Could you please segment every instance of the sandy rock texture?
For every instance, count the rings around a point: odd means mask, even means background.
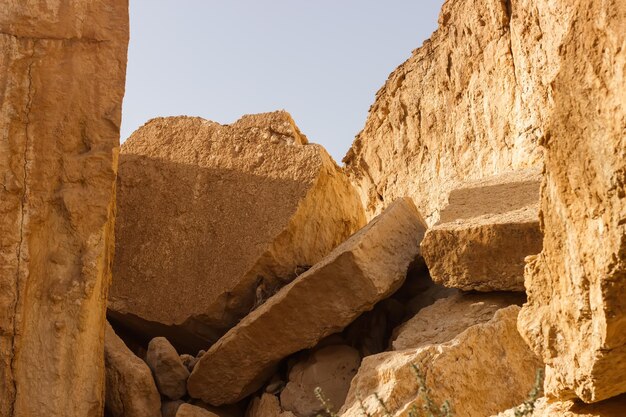
[[[536,171],[522,171],[466,182],[463,187],[452,191],[448,199],[448,205],[442,210],[439,222],[428,231],[421,245],[423,255],[433,280],[449,287],[465,290],[490,291],[524,291],[524,269],[526,256],[538,254],[541,250],[543,236],[538,222],[540,173]]]
[[[545,398],[539,399],[535,404],[535,411],[525,417],[623,417],[626,409],[626,395],[622,395],[594,404],[586,404],[579,401],[560,401],[550,402]],[[515,417],[516,407],[492,417]]]
[[[106,409],[111,417],[161,417],[161,399],[150,370],[146,363],[132,353],[115,333],[112,327],[107,323],[105,333],[105,359],[106,381],[105,393],[106,397]]]
[[[524,296],[513,293],[460,293],[439,300],[422,310],[412,318],[394,330],[394,338],[392,342],[392,350],[414,349],[433,344],[441,344],[451,340],[470,327],[491,320],[497,311],[514,304],[521,305],[525,300]]]
[[[186,383],[190,373],[188,369],[183,363],[180,357],[173,346],[164,337],[158,337],[151,340],[148,346],[146,361],[152,372],[160,393],[172,400],[177,400],[186,395],[187,391],[186,387]]]
[[[164,335],[180,350],[191,352],[206,348],[249,312],[261,304],[279,289],[321,259],[366,222],[359,198],[347,178],[321,146],[308,143],[286,111],[244,117],[232,125],[222,125],[199,118],[181,117],[154,119],[135,132],[122,147],[118,183],[118,213],[113,283],[109,306],[111,316],[137,333],[148,335]]]
[[[626,264],[626,76],[626,3],[620,1],[562,0],[554,3],[563,9],[570,8],[571,19],[568,32],[559,51],[560,69],[553,83],[554,110],[541,143],[545,153],[545,178],[542,186],[541,209],[542,227],[545,235],[543,251],[529,262],[525,278],[529,301],[520,314],[519,327],[525,339],[547,363],[545,389],[548,398],[568,399],[577,396],[586,402],[595,402],[626,392]]]
[[[343,329],[365,311],[371,310],[377,302],[389,296],[402,285],[410,264],[419,256],[419,244],[427,228],[410,199],[398,199],[383,213],[333,251],[324,259],[284,288],[240,322],[206,352],[196,365],[188,381],[188,394],[215,406],[236,402],[258,389],[273,373],[275,365],[290,354],[313,347],[322,339]]]
[[[408,60],[394,71],[377,95],[364,128],[356,138],[344,160],[351,178],[359,188],[368,216],[374,215],[399,196],[411,196],[429,225],[436,223],[449,192],[461,182],[516,170],[541,166],[541,154],[537,146],[550,102],[549,82],[558,66],[552,61],[561,33],[561,20],[567,17],[562,10],[552,10],[547,1],[539,7],[531,0],[510,1],[490,0],[477,2],[472,0],[445,1],[439,19],[439,28]]]
[[[431,391],[431,397],[439,406],[446,400],[450,401],[456,416],[473,417],[484,417],[509,408],[522,402],[532,387],[535,379],[536,369],[542,365],[521,338],[516,328],[517,315],[520,309],[517,305],[499,310],[489,322],[473,325],[446,343],[425,345],[419,348],[382,353],[364,358],[361,367],[353,380],[346,403],[339,414],[343,417],[359,417],[363,415],[363,408],[373,417],[387,416],[379,403],[376,395],[384,402],[393,417],[406,416],[413,406],[421,407],[423,400],[418,394],[419,385],[413,368],[414,364],[423,374],[426,385]]]
[[[178,408],[176,413],[176,417],[221,417],[214,413],[204,409],[200,407],[185,403]]]
[[[39,1],[31,0],[7,0],[0,7],[0,222],[0,416],[92,417],[102,415],[104,404],[104,342],[106,298],[113,252],[113,217],[115,180],[128,39],[128,5],[126,0],[99,2],[80,0]]]
[[[265,393],[260,397],[255,397],[251,402],[245,417],[297,417],[291,412],[282,410],[279,400],[276,396],[272,394]]]

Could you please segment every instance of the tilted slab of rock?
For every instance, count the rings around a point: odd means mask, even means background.
[[[586,404],[579,401],[558,401],[550,402],[545,398],[541,398],[536,402],[534,411],[528,414],[521,414],[526,417],[624,417],[626,408],[626,395],[622,395],[594,404]],[[518,417],[515,412],[519,408],[516,407],[491,417]]]
[[[161,399],[150,369],[143,360],[133,354],[116,334],[111,326],[107,322],[105,334],[105,355],[106,387],[105,391],[106,401],[106,409],[111,417],[161,417]]]
[[[394,339],[392,343],[393,350],[415,349],[427,345],[444,343],[453,339],[469,327],[490,321],[498,310],[514,304],[521,305],[524,301],[525,296],[515,293],[462,293],[438,300],[434,304],[424,308],[412,318],[394,330]]]
[[[124,0],[97,2],[85,0],[9,0],[0,5],[0,264],[0,416],[92,417],[101,416],[104,405],[104,352],[105,306],[113,244],[114,191],[128,40],[128,2]]]
[[[417,367],[423,374],[426,385],[431,390],[431,397],[438,406],[449,400],[456,415],[466,417],[484,417],[506,409],[523,401],[534,384],[536,369],[542,365],[523,341],[516,328],[516,320],[520,307],[510,306],[498,311],[490,321],[472,326],[447,343],[426,345],[416,349],[387,352],[364,358],[361,367],[353,380],[345,405],[339,414],[343,417],[360,417],[364,415],[363,409],[373,417],[388,416],[380,405],[378,397],[384,402],[393,417],[406,416],[413,406],[421,409],[423,398],[418,396],[419,384],[413,366]],[[441,310],[441,319],[445,320],[446,310]]]
[[[368,216],[374,215],[399,196],[411,196],[430,227],[436,223],[449,191],[458,185],[458,179],[471,180],[515,170],[541,167],[542,155],[537,146],[550,108],[550,82],[558,69],[557,53],[568,17],[567,9],[552,7],[551,2],[485,0],[455,0],[444,3],[439,19],[439,28],[408,60],[394,71],[377,95],[364,128],[357,137],[344,160],[348,174],[359,188]]]
[[[540,176],[535,170],[509,173],[468,183],[450,193],[448,205],[442,210],[440,222],[429,230],[422,242],[422,252],[433,280],[449,287],[465,290],[492,291],[524,291],[524,269],[526,256],[538,254],[541,250],[543,236],[538,223]]]
[[[181,351],[196,352],[207,347],[274,292],[321,259],[364,224],[365,218],[358,196],[343,173],[321,146],[308,143],[286,111],[244,117],[234,124],[224,126],[200,118],[182,117],[154,119],[135,132],[122,147],[118,183],[118,213],[113,283],[109,306],[111,317],[144,335],[164,335]]]
[[[569,33],[559,51],[561,69],[553,84],[554,108],[543,144],[545,149],[545,179],[542,187],[541,212],[545,237],[542,252],[528,264],[525,279],[529,300],[520,314],[519,327],[525,339],[546,362],[546,397],[565,399],[577,396],[586,402],[595,402],[626,392],[626,138],[624,131],[626,79],[622,73],[626,63],[626,2],[569,1],[561,0],[554,3],[556,7],[571,9],[572,18]]]
[[[391,294],[400,287],[405,278],[409,265],[419,255],[419,244],[425,231],[425,225],[410,199],[399,199],[384,212],[308,271],[304,273],[244,319],[208,350],[195,367],[188,381],[189,395],[214,405],[236,402],[258,389],[266,379],[272,375],[275,365],[282,359],[295,352],[315,346],[319,340],[341,330],[365,311],[372,309],[375,303]]]

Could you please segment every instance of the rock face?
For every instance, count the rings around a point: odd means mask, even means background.
[[[186,387],[186,383],[189,376],[189,372],[186,366],[182,362],[174,347],[164,337],[156,337],[149,343],[147,352],[146,361],[153,373],[160,393],[172,400],[177,400],[184,396],[187,392]]]
[[[106,408],[111,417],[161,417],[161,400],[150,370],[146,363],[132,353],[115,333],[111,326],[107,323],[105,334],[106,403]]]
[[[221,417],[216,414],[202,408],[189,404],[183,404],[177,409],[176,417]]]
[[[102,415],[104,404],[104,350],[105,306],[113,246],[113,223],[114,191],[128,39],[128,5],[126,0],[99,2],[80,0],[36,1],[4,1],[0,10],[0,133],[0,416],[92,417]]]
[[[321,259],[364,224],[365,219],[358,196],[345,176],[322,147],[308,143],[286,111],[245,117],[231,125],[224,126],[198,118],[183,117],[154,119],[134,133],[122,147],[118,184],[118,214],[113,284],[109,306],[111,316],[138,332],[151,336],[164,335],[179,349],[191,352],[207,347],[252,309],[258,306],[281,287]]]
[[[359,417],[364,414],[362,407],[373,417],[387,416],[378,401],[377,396],[387,405],[392,416],[405,416],[414,404],[420,408],[423,400],[418,394],[419,384],[413,368],[413,364],[423,373],[426,385],[431,391],[431,397],[438,405],[447,400],[451,402],[455,415],[467,417],[484,417],[506,409],[523,401],[533,385],[537,368],[542,366],[521,338],[516,328],[516,323],[519,307],[511,306],[498,311],[490,321],[472,326],[447,343],[426,345],[419,348],[382,353],[364,358],[361,367],[353,380],[346,404],[339,414],[343,417]]]
[[[313,346],[323,338],[341,330],[365,311],[372,309],[376,302],[389,296],[403,283],[410,264],[419,255],[419,244],[425,232],[425,225],[410,199],[400,199],[392,204],[386,211],[341,245],[325,258],[290,284],[248,316],[209,349],[196,365],[188,381],[188,389],[191,396],[216,406],[227,403],[234,403],[260,388],[264,380],[271,376],[275,366],[280,360],[293,353]]]
[[[424,308],[415,316],[394,331],[395,336],[392,345],[393,350],[415,349],[428,345],[441,344],[451,340],[471,326],[487,322],[492,319],[496,312],[513,304],[521,305],[524,301],[524,296],[512,293],[470,293],[468,294],[458,294],[437,301],[432,305]]]
[[[529,417],[623,417],[626,409],[626,395],[622,395],[602,402],[591,404],[586,404],[575,401],[566,401],[548,402],[546,398],[541,398],[536,402],[534,412],[526,416]],[[517,417],[515,414],[515,407],[492,417]]]
[[[293,413],[287,411],[283,411],[281,407],[278,399],[275,395],[269,394],[263,394],[260,398],[258,397],[253,399],[247,412],[245,417],[296,417]]]
[[[361,361],[360,352],[346,345],[335,345],[326,347],[316,351],[304,362],[296,364],[289,372],[289,381],[280,395],[280,401],[283,409],[291,412],[300,417],[314,417],[323,412],[324,408],[315,394],[316,387],[321,389],[325,399],[338,408],[343,405],[349,389],[351,381],[358,369]]]
[[[442,210],[439,222],[428,231],[422,243],[422,252],[434,281],[453,288],[482,291],[524,291],[524,260],[526,256],[538,254],[541,250],[543,237],[538,223],[540,174],[535,171],[522,171],[470,182],[450,193],[448,205]]]
[[[561,62],[560,70],[553,84],[554,109],[542,143],[545,150],[545,176],[542,188],[541,207],[542,226],[545,235],[543,251],[529,262],[525,278],[529,299],[520,316],[519,326],[525,339],[546,362],[546,396],[567,399],[577,395],[586,402],[596,402],[626,391],[626,249],[626,166],[625,103],[626,79],[623,74],[626,63],[626,4],[620,1],[600,2],[589,0],[561,1],[556,4],[563,9],[570,8],[571,26],[558,55]]]

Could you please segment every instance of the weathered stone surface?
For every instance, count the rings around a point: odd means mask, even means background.
[[[195,352],[208,346],[280,288],[319,260],[366,223],[358,196],[346,177],[320,145],[308,144],[286,111],[244,117],[234,124],[225,126],[198,118],[182,117],[154,119],[135,132],[122,147],[118,184],[118,213],[113,284],[109,306],[112,316],[140,333],[165,336],[182,351]]]
[[[541,205],[542,228],[545,234],[543,251],[529,262],[525,275],[528,300],[520,315],[519,327],[525,339],[546,362],[546,397],[566,399],[578,396],[586,402],[595,402],[626,392],[626,253],[626,137],[625,130],[626,78],[623,73],[626,62],[626,5],[623,1],[561,0],[553,3],[554,7],[568,11],[571,17],[569,31],[558,52],[560,70],[553,84],[554,107],[542,143],[545,153],[545,176],[542,188]]]
[[[536,402],[534,412],[524,417],[623,417],[626,409],[626,395],[621,395],[595,404],[586,404],[579,401],[562,401],[550,402],[545,398],[541,398]],[[515,414],[515,407],[492,417],[517,417]]]
[[[177,412],[181,405],[186,403],[184,401],[180,400],[175,400],[173,401],[165,401],[162,403],[161,412],[162,417],[176,417]]]
[[[20,417],[24,416],[71,417],[100,416],[104,407],[104,354],[105,306],[113,245],[112,236],[115,179],[128,38],[128,5],[126,0],[99,2],[80,0],[37,1],[33,0],[7,0],[0,7],[0,189],[0,416]]]
[[[423,309],[412,318],[394,331],[394,339],[391,346],[395,350],[414,349],[433,344],[440,344],[448,342],[470,327],[491,320],[497,311],[514,304],[521,305],[524,301],[524,296],[513,293],[461,293],[437,301],[433,304]]]
[[[180,406],[177,411],[176,417],[221,417],[216,414],[202,408],[189,404],[185,403]]]
[[[160,396],[149,368],[146,363],[132,353],[115,333],[112,327],[107,322],[105,334],[105,354],[106,385],[105,390],[106,408],[111,417],[161,417],[161,403]]]
[[[321,388],[324,396],[332,405],[338,409],[344,404],[351,382],[359,367],[361,360],[359,352],[350,346],[342,345],[333,345],[314,351],[307,360],[296,364],[289,372],[289,380],[280,396],[280,402],[283,409],[291,412],[300,417],[314,417],[323,412],[324,407],[316,396],[314,391],[317,387]]]
[[[434,281],[450,287],[464,290],[493,291],[524,291],[524,275],[525,256],[538,254],[541,250],[543,236],[540,229],[538,216],[540,175],[535,171],[523,171],[500,175],[480,180],[471,181],[450,193],[448,205],[441,211],[440,221],[428,231],[422,243],[422,252]]]
[[[181,399],[186,393],[186,383],[189,376],[189,372],[186,366],[182,362],[174,347],[163,337],[158,337],[151,340],[148,346],[146,361],[154,376],[159,392],[165,396],[173,400]]]
[[[343,329],[363,312],[371,309],[376,302],[389,296],[403,284],[410,263],[419,255],[419,244],[425,231],[423,220],[409,199],[398,199],[386,211],[341,245],[325,258],[286,287],[249,315],[210,348],[197,364],[188,381],[188,389],[191,396],[214,405],[235,402],[260,388],[264,380],[270,377],[276,364],[288,355],[313,346],[324,337]]]
[[[406,416],[413,405],[420,407],[422,398],[417,395],[419,386],[412,365],[417,366],[424,375],[426,384],[430,389],[432,398],[438,405],[449,399],[456,415],[467,417],[484,417],[506,409],[523,401],[534,383],[536,370],[542,365],[522,340],[516,328],[516,321],[519,307],[511,306],[498,311],[490,321],[470,327],[452,340],[442,344],[425,345],[419,348],[382,353],[364,358],[361,367],[353,380],[346,404],[339,414],[343,417],[361,417],[363,413],[358,397],[362,399],[364,409],[374,417],[381,417],[386,415],[380,407],[377,396],[389,407],[392,417]]]
[[[291,412],[282,410],[281,406],[278,399],[275,395],[265,393],[260,397],[255,397],[250,404],[250,406],[246,414],[246,417],[297,417]]]

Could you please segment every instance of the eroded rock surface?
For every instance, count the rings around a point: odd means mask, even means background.
[[[286,111],[244,117],[232,125],[222,125],[198,118],[182,117],[154,119],[135,132],[122,147],[118,185],[118,214],[113,284],[109,306],[111,315],[137,332],[149,335],[164,335],[182,351],[194,352],[207,347],[250,311],[260,305],[280,288],[317,262],[364,224],[364,215],[358,196],[343,173],[320,145],[308,144]]]
[[[312,347],[323,338],[341,330],[365,311],[372,309],[376,302],[389,296],[402,285],[410,264],[419,254],[419,244],[425,232],[425,225],[410,199],[399,199],[380,215],[314,266],[245,318],[207,351],[196,365],[188,381],[188,389],[191,396],[214,405],[236,402],[255,391],[272,375],[275,365],[282,359],[295,352]]]
[[[146,363],[132,353],[115,333],[112,327],[107,322],[105,334],[105,356],[106,386],[105,390],[106,402],[106,409],[111,417],[161,417],[161,399],[150,370]]]
[[[579,401],[560,401],[550,402],[545,398],[539,399],[535,404],[535,411],[525,416],[528,417],[623,417],[626,409],[626,395],[622,395],[594,404],[586,404]],[[515,413],[516,407],[492,417],[517,417]]]
[[[176,417],[221,417],[214,413],[197,406],[185,403],[180,406],[177,410]]]
[[[536,170],[509,173],[467,183],[461,188],[453,190],[450,194],[448,204],[441,212],[440,221],[428,231],[422,243],[422,252],[434,281],[453,288],[482,291],[524,291],[523,276],[526,256],[538,254],[541,250],[543,236],[538,222],[540,175]]]
[[[568,33],[558,54],[561,61],[560,70],[553,84],[554,109],[542,143],[545,153],[545,176],[542,188],[541,207],[542,227],[545,235],[543,252],[530,261],[525,275],[528,300],[520,315],[519,326],[525,339],[546,362],[546,395],[550,398],[568,399],[577,396],[587,402],[595,402],[626,392],[626,264],[626,94],[626,78],[623,73],[626,63],[626,3],[620,1],[598,2],[590,0],[562,1],[552,2],[560,9],[571,9],[572,16]]]
[[[245,417],[296,417],[294,414],[288,411],[283,411],[280,404],[279,400],[275,395],[264,393],[261,397],[257,397],[253,399],[247,412]]]
[[[511,306],[498,311],[490,321],[470,327],[453,339],[443,344],[429,344],[416,349],[387,352],[364,358],[361,367],[353,380],[345,405],[339,414],[343,417],[359,417],[363,415],[363,409],[373,417],[382,417],[387,415],[380,405],[377,395],[386,405],[393,417],[405,416],[413,406],[421,407],[423,399],[418,393],[419,386],[413,364],[422,372],[426,385],[431,391],[431,397],[438,405],[447,400],[451,402],[455,415],[467,417],[483,417],[504,410],[522,402],[534,384],[536,369],[542,365],[521,338],[516,328],[517,317],[520,307]]]
[[[187,367],[182,362],[180,357],[173,346],[164,337],[157,337],[150,341],[146,357],[146,361],[152,372],[160,393],[172,400],[177,400],[184,396],[187,392],[186,385],[189,374]]]
[[[126,0],[99,2],[80,0],[37,1],[33,0],[8,0],[0,8],[0,237],[0,416],[101,417],[104,406],[104,355],[105,307],[113,245],[113,223],[114,191],[128,40],[128,4]]]

